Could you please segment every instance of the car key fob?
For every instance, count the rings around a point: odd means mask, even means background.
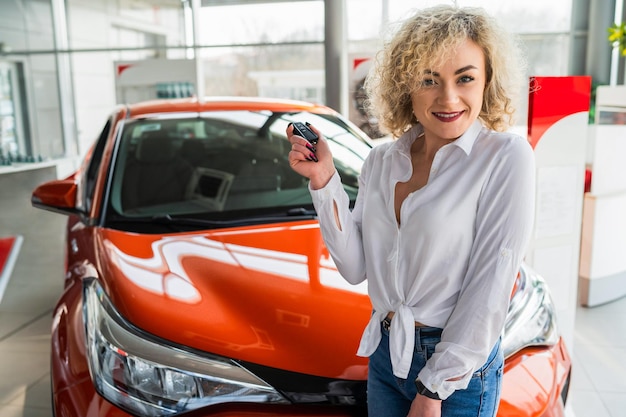
[[[293,133],[302,137],[311,143],[311,144],[316,145],[319,139],[318,135],[313,132],[307,125],[301,122],[293,122]]]

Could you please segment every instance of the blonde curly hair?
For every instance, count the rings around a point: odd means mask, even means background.
[[[460,8],[452,6],[435,6],[418,12],[403,22],[399,29],[377,55],[372,69],[368,75],[365,85],[368,98],[365,104],[369,114],[377,119],[381,131],[398,137],[418,122],[413,114],[411,94],[420,88],[420,79],[430,70],[439,66],[448,59],[467,38],[477,44],[484,51],[486,63],[486,83],[481,111],[478,117],[489,128],[502,132],[514,123],[514,99],[522,90],[526,67],[519,47],[515,38],[500,27],[498,23],[481,8]]]

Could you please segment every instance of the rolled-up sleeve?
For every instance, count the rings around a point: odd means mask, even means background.
[[[343,187],[339,174],[335,172],[328,184],[323,188],[315,190],[309,188],[318,217],[323,238],[340,274],[351,284],[358,284],[366,279],[366,272],[361,231],[362,199],[361,195],[364,185],[363,175],[359,177],[359,192],[354,209],[350,211],[349,198]]]

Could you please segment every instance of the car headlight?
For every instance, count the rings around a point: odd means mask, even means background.
[[[102,288],[95,279],[84,281],[84,318],[86,331],[87,353],[91,377],[98,392],[110,402],[132,413],[150,417],[173,415],[213,404],[233,401],[240,402],[289,403],[275,389],[232,360],[187,351],[177,347],[167,345],[134,327],[118,314]]]
[[[542,277],[525,264],[520,270],[517,289],[511,300],[506,321],[503,340],[504,357],[508,357],[526,347],[552,345],[557,344],[559,337],[555,308],[547,286]]]

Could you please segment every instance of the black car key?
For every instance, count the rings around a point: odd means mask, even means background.
[[[316,145],[319,139],[318,135],[313,132],[308,126],[301,122],[293,122],[293,133],[302,137],[308,141],[313,145]]]

